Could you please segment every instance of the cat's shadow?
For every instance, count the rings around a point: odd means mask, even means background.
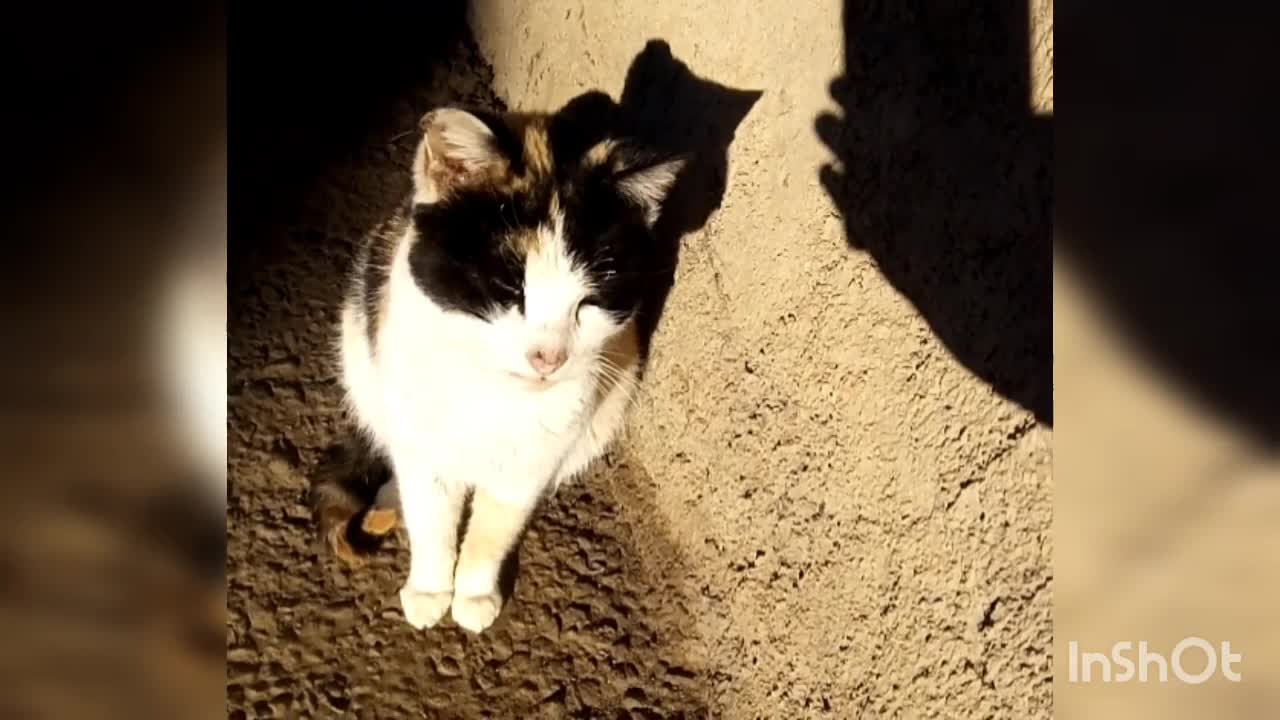
[[[682,155],[686,162],[653,229],[659,245],[659,271],[648,285],[637,320],[641,357],[647,360],[652,340],[674,281],[682,240],[687,234],[701,229],[722,203],[727,185],[729,150],[737,129],[761,96],[763,91],[733,89],[695,75],[685,63],[675,58],[665,40],[650,40],[631,63],[618,102],[602,91],[590,91],[571,100],[560,110],[577,124],[581,138],[588,142],[603,138],[609,132],[619,132],[667,152]]]

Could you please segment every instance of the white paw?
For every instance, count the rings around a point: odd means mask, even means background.
[[[408,623],[414,628],[419,630],[432,627],[440,621],[448,610],[452,599],[452,592],[421,592],[405,586],[400,591],[400,597],[403,613]]]
[[[502,598],[497,592],[488,594],[473,596],[459,596],[454,599],[452,606],[452,617],[456,624],[463,629],[475,634],[479,634],[491,625],[498,615],[502,607]]]

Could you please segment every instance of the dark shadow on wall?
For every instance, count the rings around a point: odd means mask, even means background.
[[[1071,132],[1058,138],[1059,195],[1055,204],[1056,245],[1092,296],[1148,364],[1198,405],[1272,449],[1280,442],[1280,373],[1276,373],[1277,334],[1274,313],[1280,302],[1275,270],[1280,259],[1276,239],[1274,114],[1263,108],[1256,70],[1270,64],[1272,24],[1221,7],[1201,7],[1184,14],[1146,4],[1120,5],[1095,1],[1073,3],[1059,11],[1058,28],[1087,50],[1072,58]]]
[[[669,194],[669,199],[654,229],[660,248],[660,257],[638,319],[642,355],[647,358],[650,344],[674,281],[682,237],[703,227],[722,202],[726,188],[730,147],[737,129],[763,92],[730,88],[695,75],[685,63],[675,58],[665,40],[650,40],[630,64],[619,102],[600,91],[584,93],[561,108],[572,119],[590,143],[610,132],[625,134],[666,151],[686,157],[686,165]]]
[[[914,305],[949,351],[967,368],[1003,396],[1032,411],[1038,420],[1052,426],[1052,125],[1032,115],[1026,0],[950,4],[913,0],[897,3],[851,0],[844,6],[845,74],[831,83],[831,94],[841,108],[840,116],[828,114],[816,120],[817,133],[839,161],[821,170],[820,180],[841,211],[850,248],[870,255],[886,279]]]

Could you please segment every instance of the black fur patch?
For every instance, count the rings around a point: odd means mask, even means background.
[[[546,211],[530,212],[528,199],[469,192],[455,196],[442,203],[416,206],[413,211],[413,222],[419,238],[409,252],[410,268],[418,287],[436,303],[447,310],[467,313],[483,319],[490,311],[523,305],[524,259],[517,253],[507,239],[511,233],[529,232],[545,219]]]
[[[659,255],[654,238],[645,222],[642,210],[617,192],[608,168],[597,167],[589,169],[563,186],[561,203],[565,213],[565,240],[570,252],[585,268],[595,288],[594,296],[586,301],[623,318],[634,312],[642,299],[645,287],[659,269]]]

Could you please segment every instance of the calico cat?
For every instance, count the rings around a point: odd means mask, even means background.
[[[638,382],[640,359],[635,319],[648,281],[661,268],[653,226],[685,160],[607,133],[588,132],[566,112],[496,114],[450,106],[425,114],[412,167],[412,199],[399,227],[370,237],[357,254],[341,316],[339,363],[348,406],[358,433],[365,459],[363,491],[352,494],[321,483],[313,500],[334,545],[352,550],[350,541],[391,531],[398,509],[409,540],[410,570],[399,594],[406,620],[416,629],[433,627],[448,611],[458,626],[476,634],[488,628],[500,612],[499,572],[541,499],[586,470],[617,437]],[[470,516],[459,546],[459,522],[469,495]],[[392,479],[376,477],[381,462]]]

